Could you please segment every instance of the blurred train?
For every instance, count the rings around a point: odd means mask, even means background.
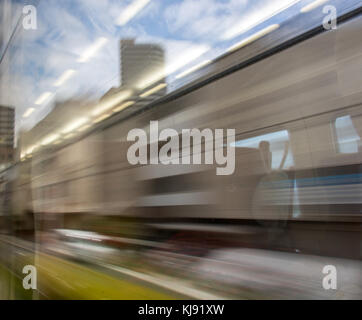
[[[362,43],[361,39],[362,21],[360,13],[340,24],[336,30],[325,31],[254,60],[193,88],[171,94],[123,120],[109,119],[83,136],[66,145],[49,147],[1,174],[2,194],[10,192],[15,214],[34,213],[36,227],[40,230],[63,229],[75,229],[123,235],[134,239],[147,232],[147,239],[165,239],[172,242],[182,239],[191,243],[204,242],[211,246],[242,246],[356,259],[361,259],[362,213]],[[151,120],[158,120],[160,129],[172,128],[180,132],[185,128],[236,129],[235,153],[236,157],[235,174],[228,176],[216,176],[214,165],[155,165],[131,166],[127,160],[128,141],[126,136],[131,129],[141,128],[147,131]],[[98,223],[103,219],[109,219],[103,224]],[[223,64],[223,60],[214,63]]]

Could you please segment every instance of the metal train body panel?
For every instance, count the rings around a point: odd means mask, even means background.
[[[164,102],[128,119],[98,131],[71,145],[33,159],[32,184],[35,212],[85,212],[147,218],[207,218],[287,221],[292,220],[337,221],[361,221],[361,206],[362,114],[362,42],[358,41],[362,27],[362,19],[358,17],[339,26],[337,30],[325,32],[175,99]],[[133,128],[143,128],[147,130],[151,120],[159,120],[159,130],[170,128],[180,131],[187,128],[236,129],[236,163],[235,174],[228,176],[217,176],[213,165],[131,166],[127,160],[127,134]],[[268,154],[260,146],[263,141],[269,143],[271,158],[269,164],[264,161]],[[44,160],[48,165],[37,168]],[[49,203],[49,192],[53,195]]]

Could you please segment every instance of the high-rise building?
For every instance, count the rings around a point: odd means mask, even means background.
[[[124,39],[120,41],[120,65],[121,87],[128,87],[134,89],[143,89],[149,85],[156,85],[162,82],[165,82],[165,56],[164,49],[160,46],[156,44],[136,44],[134,39]],[[148,83],[148,78],[151,81]],[[152,81],[154,76],[154,81]]]
[[[7,164],[12,162],[14,154],[14,132],[15,112],[14,108],[2,106],[0,106],[0,166]]]
[[[160,45],[147,43],[136,43],[134,39],[122,39],[120,42],[120,86],[112,88],[106,92],[100,100],[103,101],[111,100],[117,95],[121,95],[126,92],[131,92],[131,96],[127,100],[137,100],[139,96],[143,98],[135,104],[139,107],[148,103],[165,95],[167,90],[165,71],[165,54],[164,50]],[[126,101],[121,100],[120,105]]]

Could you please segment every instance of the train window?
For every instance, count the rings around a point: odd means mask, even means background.
[[[294,161],[292,153],[289,147],[289,140],[290,142],[289,134],[287,130],[282,130],[280,131],[274,132],[261,135],[249,138],[236,141],[233,145],[237,148],[245,147],[250,148],[259,148],[261,142],[269,142],[269,146],[272,157],[271,163],[272,169],[288,169],[294,165]]]
[[[357,132],[354,126],[350,114],[345,116],[339,117],[335,120],[334,126],[338,152],[345,154],[357,153],[359,148],[360,143],[360,137]]]

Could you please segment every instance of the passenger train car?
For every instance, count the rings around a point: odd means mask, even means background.
[[[336,30],[318,32],[277,48],[273,48],[223,73],[218,72],[198,85],[182,88],[120,120],[115,118],[107,121],[70,144],[49,148],[22,164],[31,163],[31,181],[32,209],[45,228],[82,227],[83,216],[103,216],[146,224],[161,234],[160,230],[174,230],[191,229],[201,233],[203,228],[228,228],[235,231],[237,241],[245,245],[361,259],[362,147],[362,44],[360,40],[362,21],[359,13],[341,22]],[[160,129],[172,128],[180,132],[185,128],[236,129],[235,149],[236,163],[234,175],[216,176],[214,165],[131,165],[127,159],[127,151],[131,143],[127,139],[128,132],[135,128],[148,129],[152,120],[158,120]],[[209,67],[217,70],[230,56],[241,57],[247,50],[248,46],[219,60]],[[262,46],[264,39],[259,39],[254,46]]]

